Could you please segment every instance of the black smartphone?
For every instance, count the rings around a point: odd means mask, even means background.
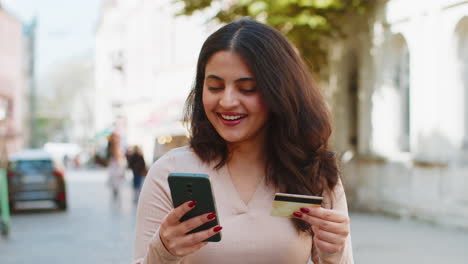
[[[182,217],[180,221],[182,222],[191,218],[204,214],[213,212],[217,215],[215,219],[200,226],[189,232],[190,234],[212,228],[219,225],[218,216],[216,208],[214,196],[213,194],[209,177],[205,174],[185,173],[169,173],[168,180],[174,207],[175,208],[188,201],[197,201],[197,205]],[[218,233],[204,241],[213,242],[219,242],[221,239],[221,233]]]

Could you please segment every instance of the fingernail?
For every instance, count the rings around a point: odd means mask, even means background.
[[[308,213],[311,211],[307,208],[301,208],[300,210],[304,213]]]
[[[193,201],[188,204],[189,207],[194,207],[197,203],[197,201]]]
[[[213,230],[214,232],[218,232],[223,229],[222,228],[221,226],[217,226],[216,227],[215,226]]]
[[[300,212],[294,212],[294,214],[293,212],[294,216],[298,217],[302,217],[302,213]]]
[[[214,213],[210,213],[207,217],[209,220],[214,219],[216,216],[216,214]]]

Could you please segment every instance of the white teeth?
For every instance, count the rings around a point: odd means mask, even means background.
[[[236,120],[241,118],[245,116],[241,115],[234,116],[228,115],[222,115],[221,113],[221,117],[224,119],[229,120]]]

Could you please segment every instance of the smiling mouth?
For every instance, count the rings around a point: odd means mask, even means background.
[[[234,121],[239,120],[243,118],[247,117],[247,115],[232,115],[218,114],[218,116],[220,116],[223,120],[230,121]]]

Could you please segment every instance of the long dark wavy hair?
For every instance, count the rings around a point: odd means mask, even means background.
[[[266,142],[264,152],[266,156],[266,183],[272,184],[282,192],[320,196],[325,191],[333,190],[339,178],[335,153],[329,150],[328,142],[331,132],[331,124],[330,115],[321,92],[314,82],[308,68],[291,44],[281,33],[271,27],[247,18],[243,18],[224,26],[208,37],[202,47],[198,61],[195,83],[187,99],[185,107],[185,121],[190,123],[191,135],[190,146],[203,162],[215,162],[215,170],[225,165],[230,158],[227,144],[210,123],[204,110],[202,98],[206,64],[213,54],[219,51],[231,51],[240,55],[253,73],[257,87],[270,114],[266,126]],[[309,223],[296,219],[292,219],[297,231],[312,232]]]

